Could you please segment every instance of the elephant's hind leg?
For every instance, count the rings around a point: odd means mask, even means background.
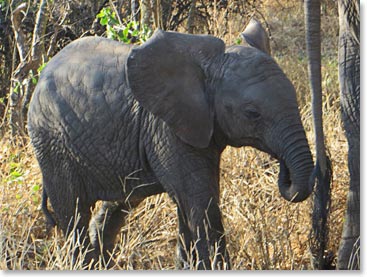
[[[113,253],[116,237],[124,223],[124,219],[132,207],[128,205],[123,202],[114,202],[104,201],[101,208],[100,208],[97,213],[92,219],[90,223],[89,230],[89,235],[96,254],[101,255],[103,264],[111,268],[114,264],[112,261],[111,256]]]
[[[67,206],[62,207],[62,203],[58,202],[54,204],[51,197],[50,199],[52,205],[54,209],[58,224],[57,224],[61,229],[66,237],[67,243],[71,243],[71,251],[73,254],[72,263],[75,269],[89,265],[92,259],[95,259],[95,255],[89,251],[90,241],[88,234],[88,227],[91,216],[91,204],[84,203],[79,200],[79,198],[76,198],[69,202]]]
[[[42,170],[43,178],[43,185],[52,206],[54,213],[57,226],[63,231],[67,241],[66,243],[70,243],[70,252],[72,252],[72,263],[74,268],[80,268],[79,266],[87,266],[93,257],[87,250],[90,243],[89,236],[86,234],[91,216],[91,208],[94,204],[94,202],[88,200],[86,193],[78,186],[87,180],[82,180],[76,169],[64,171],[61,166],[54,169]]]
[[[53,201],[52,197],[50,197],[51,203],[55,212],[57,224],[63,232],[67,241],[66,243],[70,243],[71,254],[72,252],[72,263],[74,268],[79,270],[80,266],[88,266],[92,259],[96,257],[88,249],[90,245],[90,240],[88,234],[88,227],[91,216],[91,208],[92,204],[83,203],[77,198],[70,200],[66,205],[58,201]]]

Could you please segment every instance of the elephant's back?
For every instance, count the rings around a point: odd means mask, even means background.
[[[46,66],[44,71],[50,70],[52,71],[56,70],[58,66],[72,65],[83,66],[96,66],[101,65],[114,67],[119,65],[123,65],[128,54],[133,45],[124,44],[120,42],[101,37],[85,37],[76,40],[70,43],[54,56]]]
[[[125,82],[125,60],[131,47],[114,41],[102,38],[89,37],[77,40],[66,47],[55,56],[47,65],[43,71],[35,90],[30,104],[28,116],[28,126],[31,139],[36,148],[41,152],[49,151],[50,147],[59,147],[58,151],[70,153],[70,156],[84,157],[88,160],[93,161],[94,165],[113,165],[124,153],[115,150],[122,150],[121,141],[125,142],[131,148],[136,148],[136,140],[128,140],[126,136],[137,133],[139,107],[138,109],[135,102]]]
[[[98,37],[86,37],[72,42],[51,59],[42,72],[32,97],[29,109],[28,122],[30,128],[45,125],[49,129],[56,128],[61,124],[72,125],[73,122],[85,126],[89,123],[104,125],[118,115],[123,105],[128,106],[129,98],[126,90],[127,86],[125,82],[125,61],[130,50],[131,46],[107,39]]]
[[[98,37],[86,37],[74,41],[68,45],[50,60],[42,72],[40,78],[39,82],[42,82],[54,85],[58,93],[63,93],[62,86],[70,86],[70,88],[64,92],[70,94],[74,91],[85,91],[86,93],[96,91],[104,92],[111,88],[116,88],[124,84],[125,80],[125,62],[132,46],[120,43],[109,39]]]

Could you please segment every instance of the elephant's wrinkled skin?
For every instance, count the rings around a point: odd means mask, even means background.
[[[104,255],[112,249],[126,212],[150,195],[167,192],[177,205],[180,234],[184,239],[178,243],[181,261],[189,261],[184,249],[189,249],[194,243],[197,251],[193,251],[192,258],[198,260],[197,268],[210,268],[210,252],[216,247],[219,254],[213,264],[218,267],[229,266],[229,259],[225,247],[225,241],[219,206],[219,170],[220,156],[226,145],[239,146],[249,145],[266,152],[280,161],[279,189],[285,199],[296,202],[304,200],[313,191],[308,179],[314,166],[301,121],[293,86],[272,58],[254,47],[234,46],[226,49],[222,40],[209,36],[188,35],[171,32],[157,31],[149,41],[137,48],[102,38],[92,37],[80,39],[67,46],[50,61],[42,73],[30,105],[28,124],[31,138],[42,173],[44,189],[50,200],[56,216],[57,223],[66,234],[73,222],[76,206],[81,216],[77,226],[86,246],[90,243],[95,248],[88,260],[100,254],[97,233],[102,234]],[[91,220],[88,237],[86,232],[91,216],[90,208],[98,200],[103,200],[104,204],[96,217]],[[258,27],[247,31],[256,38]]]
[[[347,202],[347,209],[344,223],[342,239],[338,255],[338,269],[345,269],[349,268],[356,269],[360,269],[360,244],[359,240],[360,234],[360,11],[359,1],[351,0],[347,1],[343,0],[339,0],[339,19],[340,23],[339,42],[339,76],[341,95],[342,118],[348,143],[348,164],[350,175],[350,185]]]

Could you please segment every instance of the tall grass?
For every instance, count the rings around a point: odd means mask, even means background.
[[[220,179],[221,193],[221,209],[227,240],[227,248],[230,254],[233,269],[310,269],[310,256],[308,248],[308,236],[310,228],[311,201],[307,200],[297,204],[288,203],[280,197],[277,186],[278,163],[267,155],[251,148],[235,148],[227,147],[222,155]],[[41,175],[29,142],[10,143],[9,136],[4,136],[0,142],[0,269],[83,269],[81,261],[85,253],[81,252],[75,264],[71,263],[73,249],[80,245],[71,238],[65,238],[57,228],[47,232],[44,218],[40,208]],[[148,198],[126,216],[126,223],[118,237],[113,259],[115,269],[174,269],[176,265],[177,223],[175,205],[165,193]],[[329,252],[337,253],[343,222],[349,179],[347,164],[347,143],[343,133],[340,115],[336,57],[337,18],[333,15],[323,15],[324,49],[323,66],[324,108],[324,128],[333,168],[332,201],[330,215]],[[262,11],[272,29],[272,47],[275,58],[294,84],[297,91],[303,123],[312,149],[314,137],[308,88],[306,59],[304,55],[302,6],[295,1],[263,1]],[[232,43],[240,30],[232,30],[228,35],[227,42]],[[99,261],[97,267],[104,270],[106,261]],[[271,13],[277,14],[276,18]]]
[[[251,148],[228,148],[223,153],[221,171],[221,207],[228,247],[234,269],[309,269],[308,237],[310,222],[311,204],[309,200],[298,204],[291,204],[280,197],[277,186],[278,164],[267,155]],[[29,144],[21,148],[9,145],[5,137],[1,142],[1,173],[1,232],[0,267],[4,269],[71,269],[71,250],[76,246],[71,239],[65,239],[57,229],[47,234],[43,215],[39,207],[39,192],[34,192],[34,187],[41,184],[40,172]],[[175,206],[166,194],[149,197],[127,216],[126,225],[122,228],[115,250],[114,260],[118,269],[173,269],[176,264],[177,223]],[[341,232],[348,178],[346,158],[346,143],[340,123],[339,113],[334,104],[326,114],[325,118],[329,149],[334,168],[331,215],[330,216],[330,251],[336,253]],[[310,129],[309,107],[305,107],[302,112],[306,127]],[[82,263],[76,263],[75,268],[82,268]],[[19,174],[13,174],[16,165]],[[310,142],[312,135],[312,131],[308,132]]]

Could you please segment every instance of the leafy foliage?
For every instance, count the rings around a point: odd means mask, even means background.
[[[137,21],[129,21],[123,20],[122,24],[117,18],[116,13],[110,10],[112,9],[108,7],[102,9],[96,16],[99,21],[101,25],[106,27],[106,37],[123,42],[128,44],[135,43],[140,44],[144,42],[152,35],[152,31],[149,27],[145,25],[141,26]]]

